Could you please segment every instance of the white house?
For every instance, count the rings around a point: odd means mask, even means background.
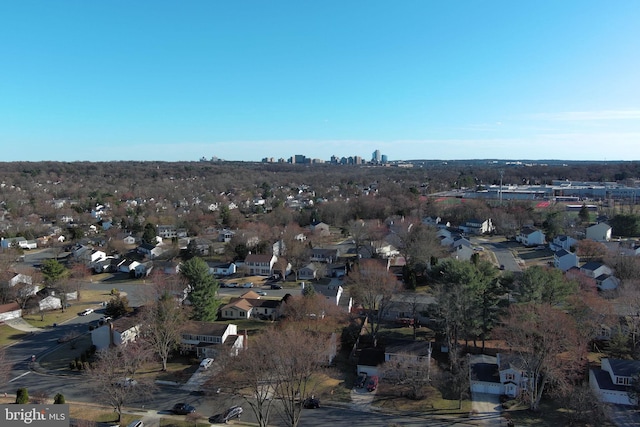
[[[633,377],[640,372],[640,361],[603,358],[601,361],[601,368],[590,369],[589,374],[589,383],[594,392],[602,402],[625,405],[635,405],[637,402],[630,398],[629,391]]]
[[[557,251],[561,249],[570,252],[572,247],[574,247],[578,242],[577,240],[569,236],[565,235],[561,235],[554,237],[549,247],[553,251]]]
[[[496,357],[484,355],[474,356],[470,363],[471,387],[472,392],[486,393],[499,395],[503,394],[512,397],[516,397],[523,391],[527,389],[528,379],[526,371],[523,367],[518,356],[506,354],[498,353]]]
[[[271,276],[273,272],[273,265],[277,262],[277,258],[275,255],[249,254],[245,260],[245,265],[247,268],[250,275]]]
[[[564,249],[560,249],[554,253],[554,266],[564,272],[568,270],[573,267],[578,267],[579,264],[579,260],[577,255]]]
[[[597,288],[602,291],[613,290],[618,287],[620,283],[619,279],[612,275],[607,274],[603,274],[595,278]]]
[[[125,344],[136,339],[140,330],[139,318],[135,315],[129,315],[116,319],[111,322],[107,322],[91,331],[92,344],[95,345],[98,350],[114,346]]]
[[[209,270],[210,274],[217,276],[229,276],[235,274],[237,271],[237,265],[232,262],[230,263],[209,263]]]
[[[580,271],[584,274],[594,279],[602,275],[612,275],[612,270],[607,266],[599,262],[592,261],[586,263],[580,267]]]
[[[612,228],[607,224],[603,222],[591,226],[586,229],[586,239],[589,239],[602,242],[611,240]]]
[[[545,242],[545,234],[540,230],[530,226],[526,226],[521,229],[519,234],[516,236],[516,240],[525,246],[532,246],[543,245]]]
[[[244,348],[245,335],[238,335],[237,329],[237,325],[218,322],[189,321],[181,335],[181,351],[186,352],[195,352],[198,358],[210,357],[215,358],[218,351],[225,349],[229,351],[229,354],[235,356]]]
[[[493,224],[491,219],[482,220],[480,219],[472,219],[467,221],[464,225],[460,226],[460,229],[464,231],[465,233],[477,235],[480,234],[486,234],[492,232],[495,228]]]

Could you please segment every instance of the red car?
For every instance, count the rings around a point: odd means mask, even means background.
[[[378,376],[374,376],[376,375],[370,377],[368,384],[367,382],[367,390],[371,392],[376,390],[378,385]]]

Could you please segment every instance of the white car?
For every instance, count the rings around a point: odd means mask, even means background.
[[[202,368],[207,369],[213,364],[214,360],[213,358],[206,358],[201,361],[200,366]]]
[[[242,287],[245,288],[253,288],[253,286],[254,286],[252,282],[250,282],[243,284]]]
[[[90,314],[94,312],[94,310],[90,308],[88,308],[82,311],[83,312],[77,313],[81,316],[85,316]]]

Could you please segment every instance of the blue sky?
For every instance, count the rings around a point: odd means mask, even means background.
[[[609,2],[587,0],[519,1],[409,1],[255,0],[211,1],[22,1],[0,2],[0,161],[197,160],[201,157],[252,161],[265,157],[286,158],[299,153],[315,158],[356,155],[369,159],[373,150],[379,149],[391,159],[493,159],[640,160],[640,1],[632,0]]]

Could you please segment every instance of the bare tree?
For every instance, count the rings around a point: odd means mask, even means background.
[[[392,359],[384,363],[382,375],[385,380],[399,387],[402,395],[414,400],[420,400],[426,397],[431,375],[431,359],[428,354],[417,355],[408,353],[400,353],[393,355]]]
[[[100,350],[96,355],[95,365],[86,371],[92,385],[94,394],[99,401],[110,405],[118,415],[117,423],[121,418],[123,408],[126,404],[136,400],[150,397],[155,390],[154,384],[147,381],[135,379],[132,373],[136,371],[139,361],[138,357],[133,355],[128,345]]]
[[[391,305],[392,297],[401,290],[401,285],[397,279],[387,268],[385,264],[373,259],[363,259],[349,276],[350,288],[350,293],[357,302],[361,304],[367,315],[369,332],[376,346],[378,334],[381,323],[387,314]]]
[[[188,316],[176,298],[168,292],[164,292],[159,297],[151,301],[144,308],[142,312],[142,325],[141,333],[142,341],[152,349],[159,358],[161,362],[163,371],[167,370],[167,361],[171,352],[177,348],[180,343],[181,335]]]
[[[525,397],[531,410],[537,410],[544,392],[549,385],[553,385],[556,391],[568,390],[574,379],[573,375],[585,366],[586,361],[584,350],[573,318],[563,311],[548,304],[526,303],[511,306],[498,333],[499,337],[505,340],[527,375],[528,383]]]
[[[314,393],[312,377],[321,370],[328,359],[328,355],[331,350],[329,335],[321,332],[300,328],[298,322],[284,322],[275,327],[268,329],[258,336],[252,339],[247,348],[236,357],[223,357],[222,362],[224,367],[213,381],[218,384],[223,380],[232,393],[243,397],[254,412],[261,427],[266,427],[275,408],[288,426],[296,427],[299,422],[304,400]],[[274,402],[279,400],[280,404],[275,406]]]

